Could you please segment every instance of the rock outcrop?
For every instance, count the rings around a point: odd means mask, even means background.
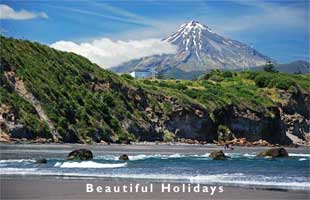
[[[283,148],[271,148],[273,149],[269,149],[265,151],[260,152],[257,156],[260,157],[264,157],[268,156],[275,157],[287,157],[289,156],[287,151]]]
[[[222,124],[228,127],[236,138],[245,138],[249,145],[254,142],[255,145],[267,146],[270,144],[282,144],[288,145],[293,143],[300,145],[310,145],[310,130],[309,132],[310,122],[309,118],[310,110],[310,100],[308,92],[300,90],[298,90],[294,93],[283,90],[278,90],[280,101],[277,106],[268,108],[269,112],[263,109],[255,111],[247,108],[242,108],[234,106],[228,106],[214,112],[217,120],[216,124]],[[261,144],[257,141],[261,140],[267,141]],[[273,114],[266,115],[266,113],[271,113]]]
[[[47,162],[47,160],[45,159],[37,159],[36,162],[38,164],[46,164]]]
[[[283,122],[281,121],[280,112],[276,106],[269,109],[273,111],[274,115],[265,115],[269,112],[263,110],[259,112],[251,110],[246,108],[242,109],[235,106],[229,106],[219,110],[215,111],[216,119],[218,119],[217,123],[222,124],[228,127],[236,138],[245,138],[246,141],[251,142],[259,141],[261,139],[265,140],[270,143],[275,144],[279,143],[282,144],[290,144],[291,142],[285,133],[285,130],[283,126]]]
[[[119,160],[129,160],[129,158],[127,154],[122,154],[119,158]]]
[[[45,121],[48,125],[52,135],[55,142],[57,142],[61,137],[56,130],[53,123],[49,118],[42,107],[41,103],[34,97],[32,93],[28,92],[28,91],[25,86],[23,81],[17,76],[15,71],[6,71],[4,74],[7,79],[13,86],[15,91],[22,97],[26,100],[32,103],[32,104],[36,110],[37,113],[41,120]],[[22,132],[23,136],[25,133],[24,128],[20,126],[16,126],[12,128],[12,131],[10,131],[13,135],[14,138],[14,133],[17,133],[19,136]]]
[[[214,160],[225,160],[229,158],[229,156],[226,156],[222,150],[218,151],[214,151],[210,153],[209,157],[210,157]]]
[[[294,94],[288,92],[280,89],[280,96],[282,100],[280,111],[281,121],[283,122],[283,126],[285,130],[286,134],[294,144],[303,145],[310,145],[310,115],[310,98],[308,92],[304,92],[298,91]]]
[[[75,150],[69,153],[67,159],[68,160],[91,160],[93,159],[93,155],[91,151],[86,149],[78,149],[80,150]]]
[[[129,99],[132,101],[137,98],[140,100],[138,105],[145,115],[144,120],[140,120],[139,123],[129,119],[123,119],[122,124],[123,128],[136,135],[139,140],[152,141],[161,141],[163,138],[163,134],[165,130],[175,134],[177,140],[182,138],[187,139],[212,142],[213,140],[217,138],[214,124],[210,118],[209,113],[206,109],[197,104],[193,104],[189,105],[180,103],[178,99],[168,96],[152,94],[148,96],[146,93],[139,91],[130,91]],[[170,104],[170,110],[166,110],[150,105],[150,99],[155,99],[159,105],[166,104]]]

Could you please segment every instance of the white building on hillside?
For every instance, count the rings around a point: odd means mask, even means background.
[[[137,78],[147,78],[152,77],[152,73],[148,71],[133,71],[129,73],[132,77]]]

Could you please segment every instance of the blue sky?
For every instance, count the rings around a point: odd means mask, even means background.
[[[194,1],[157,1],[153,0],[139,1],[57,1],[50,0],[34,1],[8,1],[2,0],[0,4],[8,13],[1,14],[1,30],[4,35],[27,39],[47,44],[52,44],[59,41],[70,41],[76,43],[87,42],[102,38],[108,38],[114,41],[118,40],[123,41],[148,39],[153,38],[163,38],[177,29],[180,24],[192,20],[196,20],[208,26],[216,33],[254,46],[260,52],[280,62],[288,62],[300,59],[309,61],[309,0],[286,0],[268,1],[258,0]],[[8,11],[8,7],[13,10]]]

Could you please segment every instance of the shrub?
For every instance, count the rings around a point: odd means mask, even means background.
[[[255,82],[258,87],[274,87],[280,89],[287,90],[291,87],[289,86],[296,86],[296,80],[295,82],[292,78],[285,76],[287,75],[282,75],[278,73],[259,73],[254,79]]]
[[[231,131],[227,126],[223,125],[219,125],[217,129],[218,139],[218,141],[228,141],[233,139],[234,137],[233,133]]]
[[[216,82],[220,82],[224,80],[224,77],[223,77],[219,75],[213,75],[208,79]]]
[[[186,90],[187,88],[187,86],[181,83],[177,83],[179,84],[176,84],[174,88],[178,90]]]
[[[114,118],[112,118],[109,123],[110,127],[115,130],[118,130],[120,127],[118,120],[117,120]]]
[[[115,103],[113,97],[112,98],[111,94],[107,93],[104,93],[103,98],[103,102],[106,104],[108,105],[106,106],[113,107],[115,106]]]
[[[143,83],[147,85],[151,85],[153,83],[148,79],[143,79]]]
[[[271,81],[272,79],[271,75],[262,74],[258,74],[260,75],[257,75],[254,79],[255,82],[258,87],[267,87]]]
[[[161,80],[158,84],[159,87],[169,87],[169,86],[166,82],[162,81]]]
[[[134,134],[133,136],[133,134],[122,131],[119,131],[117,136],[116,137],[116,142],[119,143],[126,142],[135,141],[136,139]]]
[[[232,78],[233,77],[233,73],[230,71],[224,71],[223,74],[224,77],[227,78]]]
[[[164,131],[163,140],[165,142],[173,142],[177,139],[176,138],[175,134],[167,130]]]
[[[272,83],[270,84],[273,86],[274,86],[279,89],[283,89],[285,90],[290,89],[288,88],[295,85],[295,82],[293,80],[286,78],[277,78],[279,79],[274,79]]]

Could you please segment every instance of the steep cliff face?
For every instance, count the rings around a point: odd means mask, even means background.
[[[305,91],[299,91],[294,94],[284,90],[279,90],[279,94],[281,101],[276,106],[268,108],[269,112],[259,112],[251,110],[247,108],[239,108],[235,106],[228,106],[215,111],[217,125],[225,125],[230,129],[236,138],[246,138],[247,141],[253,142],[262,139],[267,141],[272,144],[291,144],[291,143],[303,145],[310,145],[310,134],[309,129],[310,125],[309,114],[309,94]]]
[[[236,138],[246,138],[247,141],[252,142],[257,141],[261,139],[265,140],[272,144],[289,144],[293,142],[286,136],[285,128],[280,116],[280,112],[278,108],[274,107],[270,108],[273,112],[269,116],[264,113],[257,112],[247,109],[239,109],[234,106],[229,106],[224,109],[216,112],[218,113],[217,119],[219,119],[218,124],[222,124],[227,126],[232,132]]]
[[[133,133],[139,141],[159,141],[163,140],[163,134],[166,130],[175,135],[176,140],[182,138],[184,138],[202,141],[207,141],[212,142],[216,138],[214,125],[211,119],[210,119],[208,111],[202,107],[196,104],[182,105],[178,103],[176,98],[158,95],[152,95],[152,100],[156,100],[159,104],[155,105],[148,100],[142,97],[141,101],[146,100],[144,111],[142,109],[143,116],[139,119],[135,118],[131,119],[126,118],[120,119],[123,126],[127,131]],[[172,110],[163,110],[163,104],[170,104]]]
[[[146,108],[147,114],[155,130],[167,130],[172,133],[175,134],[176,138],[185,138],[195,140],[212,142],[216,137],[216,133],[213,121],[210,119],[209,112],[205,108],[198,104],[190,104],[188,105],[178,102],[178,99],[170,96],[163,96],[153,95],[159,104],[169,106],[170,108],[158,110],[156,107],[150,108],[151,107]]]
[[[301,90],[297,90],[292,92],[289,92],[285,90],[279,90],[280,98],[282,99],[281,103],[284,113],[288,114],[292,114],[297,113],[309,119],[310,115],[310,100],[309,91],[305,90],[306,91]]]
[[[54,141],[58,141],[61,137],[55,128],[53,123],[46,114],[40,102],[29,92],[27,90],[25,86],[23,81],[17,76],[15,71],[6,71],[5,70],[4,75],[7,80],[7,83],[11,84],[17,94],[33,105],[35,109],[37,114],[41,121],[45,122],[48,126],[51,133]],[[22,129],[21,130],[17,129],[18,130],[12,131],[14,137],[14,132],[25,132],[27,132]],[[20,133],[15,134],[20,136]]]
[[[280,115],[286,134],[290,139],[293,143],[305,145],[310,145],[310,121],[309,117],[310,113],[310,104],[309,91],[296,91],[295,93],[291,94],[286,91],[281,91],[280,94],[281,94],[282,102],[280,110]]]

